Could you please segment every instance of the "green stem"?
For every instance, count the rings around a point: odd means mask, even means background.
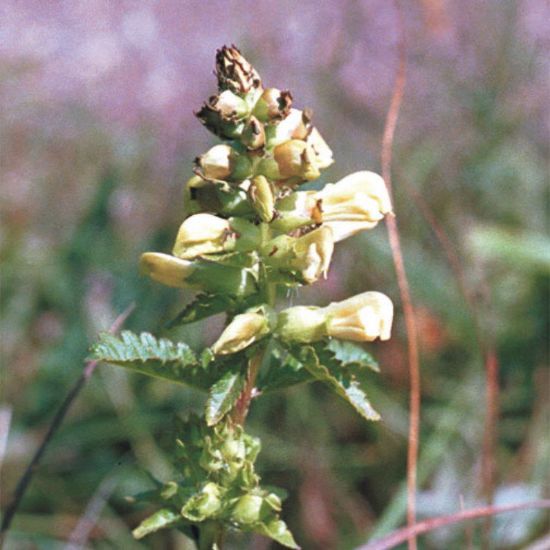
[[[249,360],[247,378],[245,386],[231,414],[231,417],[235,423],[243,425],[247,416],[251,401],[254,396],[254,389],[257,376],[262,364],[267,346],[261,345],[258,349],[253,357]],[[273,308],[276,296],[276,284],[269,283],[262,276],[260,292],[265,298],[266,303]],[[271,231],[268,223],[260,223],[260,236],[261,238],[260,247],[267,243],[271,238]]]

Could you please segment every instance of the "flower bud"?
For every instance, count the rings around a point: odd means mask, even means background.
[[[183,288],[189,286],[185,281],[195,270],[192,262],[165,254],[159,253],[149,252],[142,254],[140,261],[140,268],[143,273],[149,276],[154,280],[170,287]]]
[[[247,122],[243,130],[241,138],[242,143],[250,150],[256,150],[262,148],[265,143],[265,132],[263,124],[255,117],[251,116]]]
[[[142,272],[156,281],[171,287],[182,288],[191,288],[208,292],[241,296],[247,296],[257,291],[256,281],[257,275],[252,269],[222,265],[212,261],[191,261],[160,253],[149,252],[141,255],[140,266]]]
[[[290,109],[287,116],[277,124],[269,126],[267,132],[267,144],[270,149],[292,139],[305,140],[312,128],[310,114],[308,110],[303,111],[296,109]]]
[[[326,276],[334,247],[332,232],[329,227],[320,227],[298,238],[282,235],[268,242],[261,250],[265,264],[282,272],[289,272],[297,274],[303,283],[310,284],[316,281],[321,275]]]
[[[235,316],[234,318],[225,329],[212,347],[213,352],[217,355],[223,355],[235,353],[247,347],[253,343],[259,340],[270,332],[268,318],[260,312],[248,312]]]
[[[327,335],[342,339],[361,342],[372,341],[378,338],[385,341],[390,338],[393,315],[393,304],[387,296],[378,292],[366,292],[337,303],[332,303],[325,308],[327,315]]]
[[[250,109],[248,103],[243,99],[229,90],[225,90],[221,94],[211,97],[208,102],[203,105],[196,115],[203,125],[215,134],[223,138],[235,139],[241,135],[244,124],[240,121],[249,115]]]
[[[178,232],[172,253],[178,258],[189,259],[202,255],[229,251],[234,248],[235,240],[235,236],[231,234],[231,229],[229,221],[207,213],[200,213],[191,216],[182,223]]]
[[[266,88],[254,107],[253,113],[260,121],[265,122],[281,120],[288,116],[292,102],[292,94],[288,91],[281,91],[275,88]]]
[[[334,233],[336,243],[362,230],[373,228],[384,216],[392,210],[390,198],[383,179],[377,174],[367,171],[360,171],[347,176],[335,184],[328,184],[319,192],[315,194],[315,199],[321,201],[322,219],[323,223],[331,227]]]
[[[280,311],[277,322],[276,333],[284,341],[290,342],[311,343],[322,339],[327,336],[361,342],[372,341],[378,338],[385,340],[390,338],[393,315],[393,305],[390,299],[382,293],[376,292],[366,292],[337,303],[332,303],[323,308],[315,307],[299,306]]]
[[[217,51],[216,58],[216,73],[218,81],[218,86],[220,90],[230,90],[238,94],[245,94],[254,89],[260,88],[261,84],[261,80],[258,74],[249,62],[243,57],[238,49],[234,46],[229,47],[225,46]]]
[[[200,522],[215,515],[221,509],[220,489],[217,484],[213,482],[209,482],[204,485],[201,490],[190,498],[184,505],[181,510],[181,515],[185,518],[191,521]]]
[[[209,180],[227,180],[231,174],[232,170],[233,159],[235,156],[235,151],[229,145],[221,144],[213,147],[195,160],[196,166],[201,171],[199,175]]]
[[[282,179],[297,177],[304,180],[313,180],[320,176],[320,173],[317,164],[315,153],[304,141],[293,139],[275,147],[273,154],[278,166]]]
[[[246,494],[239,499],[232,511],[231,517],[235,521],[242,524],[249,524],[258,522],[261,518],[260,517],[263,503],[263,499],[260,495]]]
[[[225,90],[217,96],[213,96],[210,98],[209,105],[220,114],[221,118],[228,121],[233,121],[242,119],[248,116],[249,112],[249,107],[245,100],[240,97],[229,90]]]
[[[315,162],[318,169],[324,169],[334,163],[332,150],[330,148],[316,128],[313,128],[307,137],[306,143],[313,151],[315,155]]]
[[[260,175],[253,178],[248,189],[248,197],[254,209],[262,222],[270,222],[273,218],[275,210],[274,209],[274,198],[271,186],[267,179],[264,176]]]
[[[315,306],[296,306],[282,311],[279,314],[277,322],[276,334],[284,341],[289,342],[308,343],[318,341],[327,336],[326,327],[326,315],[323,309]]]
[[[211,180],[224,181],[232,179],[239,181],[243,180],[250,176],[252,171],[252,164],[249,158],[245,155],[238,154],[231,146],[225,144],[221,144],[213,147],[195,160],[196,168],[199,176],[207,180]]]

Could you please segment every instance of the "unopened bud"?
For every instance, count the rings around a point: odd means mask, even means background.
[[[266,88],[254,107],[253,113],[257,118],[263,122],[265,122],[281,120],[288,116],[292,103],[292,94],[288,91],[282,91],[275,88]]]
[[[241,139],[242,143],[250,150],[256,150],[262,148],[265,143],[265,131],[263,125],[256,117],[252,116],[248,120],[242,132]]]
[[[270,184],[265,177],[260,175],[253,178],[248,189],[248,196],[261,221],[268,223],[273,219],[274,213],[274,198],[272,189]]]
[[[213,352],[218,355],[223,355],[235,353],[245,348],[264,337],[269,333],[269,325],[267,317],[263,313],[255,312],[247,312],[236,316],[225,329],[212,347]]]
[[[315,153],[304,141],[292,139],[276,147],[273,152],[274,158],[278,165],[281,176],[284,179],[296,177],[306,180],[313,180],[321,175],[317,167]]]
[[[213,147],[195,160],[196,166],[200,171],[200,175],[209,180],[227,180],[231,174],[232,170],[233,159],[236,153],[229,145],[221,144]]]
[[[192,261],[161,253],[148,252],[143,254],[140,259],[140,268],[143,274],[150,276],[154,280],[170,287],[195,289],[215,293],[239,296],[247,296],[257,291],[256,280],[257,275],[249,269],[224,265],[211,261]]]
[[[393,304],[387,296],[378,292],[366,292],[337,303],[333,303],[324,308],[327,314],[327,332],[329,336],[359,342],[372,341],[378,338],[385,340],[390,339],[393,316]]]
[[[296,109],[290,109],[286,117],[275,125],[270,125],[267,132],[267,144],[270,149],[292,139],[305,140],[312,129],[310,115],[308,111],[303,111]]]
[[[237,522],[243,524],[249,524],[258,522],[260,519],[261,511],[263,503],[263,499],[260,495],[247,494],[240,498],[237,502],[231,514],[232,519]]]
[[[195,162],[198,175],[204,179],[222,181],[233,180],[240,181],[245,179],[251,175],[252,169],[252,163],[246,155],[237,153],[231,146],[225,144],[221,144],[213,147],[204,154],[198,157]]]
[[[206,213],[200,213],[191,216],[182,223],[178,232],[172,253],[179,258],[190,259],[201,255],[218,253],[233,250],[235,242],[235,236],[231,234],[231,228],[228,220]]]
[[[197,118],[211,131],[215,134],[223,138],[235,139],[241,135],[244,125],[241,120],[250,114],[250,108],[245,100],[229,90],[225,90],[221,94],[211,97],[196,114]]]
[[[249,62],[243,57],[238,49],[234,46],[229,47],[225,46],[217,51],[216,60],[216,73],[218,81],[218,86],[220,90],[224,90],[228,89],[238,94],[246,94],[252,89],[261,87],[261,80],[258,74]]]
[[[213,482],[209,482],[204,485],[200,492],[190,498],[181,509],[181,515],[185,518],[191,521],[201,522],[208,518],[213,516],[221,508],[220,489],[217,484]]]
[[[141,255],[140,262],[140,268],[142,272],[150,277],[154,280],[170,287],[183,288],[189,286],[186,282],[186,279],[191,276],[195,269],[192,262],[169,255],[160,253],[149,252]]]

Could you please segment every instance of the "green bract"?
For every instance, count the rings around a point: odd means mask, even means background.
[[[170,255],[164,252],[146,252],[139,260],[142,272],[161,284],[200,292],[172,321],[170,327],[194,322],[219,313],[227,314],[227,325],[211,347],[197,353],[181,342],[124,332],[120,338],[104,334],[93,349],[93,358],[206,392],[204,415],[177,424],[174,455],[179,478],[162,483],[145,497],[160,507],[133,531],[137,539],[164,528],[177,528],[195,540],[200,549],[221,548],[226,531],[254,532],[267,536],[290,548],[298,547],[281,517],[281,492],[262,487],[254,466],[261,445],[258,439],[247,435],[242,427],[252,399],[262,394],[313,381],[323,382],[367,420],[379,419],[364,390],[369,374],[379,366],[360,343],[390,338],[393,310],[390,298],[378,292],[368,292],[322,307],[304,305],[276,311],[277,287],[309,285],[328,275],[335,243],[376,225],[393,209],[382,177],[367,171],[356,172],[315,192],[297,189],[302,183],[317,179],[323,170],[333,163],[332,151],[312,123],[310,111],[292,108],[292,94],[273,88],[264,88],[257,72],[235,47],[225,47],[216,52],[217,91],[196,114],[205,127],[224,140],[196,158],[193,175],[186,184],[183,218]]]

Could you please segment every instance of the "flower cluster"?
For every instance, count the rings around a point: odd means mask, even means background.
[[[287,526],[279,517],[284,494],[278,490],[263,488],[253,466],[262,445],[258,439],[245,433],[241,427],[222,422],[213,427],[206,427],[199,417],[192,415],[185,423],[178,422],[176,445],[176,467],[183,475],[181,481],[168,481],[161,485],[154,499],[158,499],[163,508],[140,524],[134,531],[134,536],[139,539],[161,528],[174,527],[190,534],[190,525],[221,522],[241,531],[259,533],[269,537],[289,548],[298,548]],[[209,534],[207,528],[201,535],[200,548],[210,548]],[[151,497],[147,495],[142,500],[147,500]]]
[[[291,308],[274,315],[265,289],[277,285],[294,286],[310,284],[327,275],[335,243],[375,226],[393,209],[383,178],[370,171],[356,172],[317,191],[300,191],[299,184],[317,179],[323,170],[333,163],[332,151],[312,123],[311,112],[293,108],[291,92],[264,87],[258,74],[235,47],[224,47],[217,52],[216,67],[218,94],[210,98],[196,114],[205,127],[224,140],[196,159],[194,171],[186,186],[185,218],[178,232],[171,255],[148,252],[141,257],[141,270],[157,281],[170,286],[197,289],[209,294],[224,294],[246,299],[247,306],[235,316],[212,348],[215,354],[236,353],[270,334],[287,342],[312,342],[329,337],[362,342],[389,338],[393,313],[391,300],[380,293],[368,292],[323,308],[305,307]]]

